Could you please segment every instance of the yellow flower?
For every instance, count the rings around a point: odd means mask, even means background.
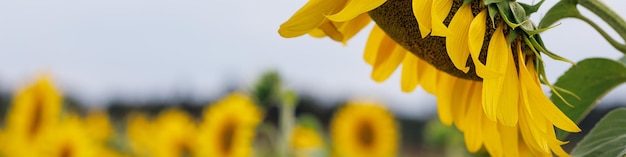
[[[126,121],[126,128],[125,132],[127,137],[129,146],[135,156],[150,156],[151,152],[150,153],[151,144],[153,144],[152,140],[155,128],[146,115],[142,113],[131,113]]]
[[[488,16],[487,6],[480,0],[466,1],[436,0],[391,1],[379,3],[362,0],[348,2],[341,12],[349,12],[353,15],[369,14],[376,24],[370,34],[364,53],[364,60],[373,67],[372,79],[379,82],[386,80],[402,64],[402,91],[410,92],[418,85],[422,85],[425,90],[437,96],[437,108],[440,119],[444,124],[457,126],[465,135],[466,145],[470,152],[478,152],[483,145],[492,156],[519,156],[525,154],[533,154],[537,156],[551,156],[553,153],[560,156],[569,156],[560,146],[566,142],[559,141],[554,134],[554,127],[570,132],[577,132],[581,130],[543,94],[536,65],[541,63],[537,51],[525,41],[530,35],[505,23],[499,14],[492,19]],[[351,20],[354,16],[340,16],[344,18],[334,18],[334,11],[345,2],[312,0],[308,3],[316,2],[321,4],[304,6],[301,10],[313,8],[330,11],[320,13],[329,16],[321,17],[319,21],[327,21],[335,22]],[[295,15],[286,23],[296,27],[308,24],[312,28],[320,27],[315,21]],[[347,6],[354,3],[368,3],[356,9]],[[301,29],[304,33],[316,32],[312,29]],[[514,31],[518,33],[510,42],[509,39]],[[322,4],[339,3],[327,8]]]
[[[378,82],[381,82],[387,79],[395,70],[400,65],[402,65],[401,87],[404,92],[412,92],[422,81],[423,88],[430,93],[434,93],[435,87],[433,81],[435,81],[438,71],[426,62],[413,55],[401,46],[395,43],[378,25],[374,25],[366,44],[364,55],[364,60],[369,64],[373,66],[372,74],[371,75],[372,79]]]
[[[199,156],[226,157],[246,157],[252,155],[252,143],[255,136],[255,129],[262,119],[262,114],[260,110],[249,97],[239,93],[234,93],[208,107],[204,112],[203,122],[200,126],[199,145]]]
[[[331,129],[332,141],[336,155],[342,157],[347,156],[370,157],[391,157],[396,156],[398,144],[398,135],[396,125],[392,114],[383,107],[379,105],[371,103],[349,103],[336,113],[331,123]]]
[[[287,21],[280,26],[279,33],[281,36],[289,38],[303,35],[308,33],[312,36],[317,37],[323,37],[327,36],[334,40],[346,44],[347,41],[372,21],[368,14],[365,13],[383,4],[387,0],[360,0],[356,1],[340,0],[311,0],[299,10]]]
[[[295,153],[295,157],[311,157],[315,156],[315,153],[321,153],[321,151],[324,147],[324,142],[322,138],[314,128],[309,127],[301,125],[299,125],[294,128],[290,144]]]
[[[102,148],[98,146],[95,140],[91,138],[85,127],[79,117],[75,115],[70,115],[63,118],[55,128],[50,130],[46,132],[45,142],[45,146],[40,147],[41,150],[39,156],[62,157],[93,157],[97,155],[97,151]]]
[[[152,132],[153,137],[151,139],[151,151],[154,157],[175,157],[192,156],[197,153],[198,149],[196,141],[197,135],[197,126],[187,114],[181,110],[175,109],[168,109],[159,114],[153,122],[153,130],[145,130]]]
[[[95,111],[97,112],[92,112],[88,114],[84,121],[85,124],[90,136],[97,140],[102,142],[106,142],[114,135],[114,131],[108,116],[106,112],[102,111]]]
[[[34,84],[19,90],[15,95],[7,116],[7,122],[5,128],[5,138],[2,143],[8,143],[2,147],[4,147],[5,153],[8,156],[35,156],[38,151],[33,151],[39,149],[46,131],[53,129],[57,123],[61,110],[62,97],[58,91],[57,91],[48,77],[42,76]]]

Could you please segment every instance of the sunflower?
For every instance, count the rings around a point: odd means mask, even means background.
[[[284,37],[295,37],[303,35],[307,33],[314,37],[328,37],[336,41],[344,43],[344,44],[372,21],[368,14],[362,14],[380,5],[386,1],[384,0],[362,1],[332,0],[312,0],[299,10],[286,22],[280,26],[279,34]]]
[[[103,148],[98,146],[95,140],[91,137],[84,124],[81,120],[77,115],[68,115],[70,116],[63,117],[58,124],[59,125],[54,126],[54,129],[48,130],[45,135],[46,136],[44,142],[45,146],[39,148],[41,149],[38,156],[65,157],[93,157],[97,155],[98,150]]]
[[[322,138],[315,129],[309,126],[299,125],[293,129],[292,137],[290,143],[291,147],[294,151],[296,157],[309,157],[316,156],[315,153],[321,153],[321,151],[324,147],[324,142]]]
[[[396,155],[398,144],[398,135],[395,121],[392,114],[383,107],[377,104],[371,103],[361,103],[351,102],[337,111],[331,123],[331,128],[332,142],[336,155],[343,157],[357,156],[362,157],[391,157]]]
[[[252,143],[255,136],[255,129],[262,119],[262,114],[260,110],[253,102],[250,98],[240,93],[233,93],[208,107],[204,112],[203,122],[200,126],[200,131],[198,140],[199,148],[201,148],[198,156],[229,157],[246,157],[252,155]]]
[[[144,114],[135,112],[129,115],[126,121],[126,129],[125,131],[129,146],[133,154],[137,156],[150,156],[150,152],[151,144],[153,144],[152,139],[154,136],[152,131],[155,128],[148,117]]]
[[[197,135],[197,127],[194,121],[189,117],[187,113],[177,109],[168,109],[159,114],[156,118],[153,123],[154,130],[152,130],[151,147],[151,151],[154,157],[175,157],[192,156],[197,153],[198,149],[196,141]]]
[[[88,114],[84,121],[85,124],[90,136],[99,141],[103,142],[107,142],[114,134],[115,133],[112,126],[108,116],[106,112],[102,111],[96,111]]]
[[[33,84],[24,88],[19,90],[15,95],[7,116],[7,121],[4,132],[6,139],[3,139],[4,143],[11,143],[4,146],[5,155],[10,156],[34,156],[37,151],[41,144],[44,136],[46,132],[54,128],[58,121],[61,110],[62,97],[60,93],[56,90],[49,77],[45,76],[42,76]]]
[[[354,21],[356,16],[369,15],[376,24],[371,31],[364,53],[365,61],[373,67],[372,79],[379,82],[387,79],[402,64],[402,90],[408,92],[421,84],[426,91],[437,96],[439,117],[444,124],[457,126],[465,135],[466,145],[470,152],[478,152],[483,146],[493,156],[519,156],[523,154],[533,154],[537,156],[568,155],[560,146],[566,142],[559,141],[554,134],[555,127],[570,132],[580,132],[579,128],[544,95],[541,86],[541,81],[547,83],[540,54],[545,54],[554,59],[568,61],[545,49],[538,34],[545,30],[536,29],[528,19],[532,10],[525,10],[529,5],[512,1],[450,0],[398,0],[346,1],[312,0],[280,27],[279,32],[283,37],[293,37],[281,32],[294,28],[311,34],[321,27],[320,23]],[[320,10],[325,7],[333,11],[313,12],[309,10]],[[303,16],[301,12],[311,13],[316,15]],[[556,95],[560,96],[549,83],[548,85]],[[317,15],[322,18],[309,18]],[[359,29],[363,27],[355,27],[351,29]]]

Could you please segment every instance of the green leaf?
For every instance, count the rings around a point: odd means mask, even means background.
[[[509,5],[511,12],[512,13],[514,18],[517,23],[521,23],[526,20],[528,19],[525,9],[518,3],[516,2],[510,2]]]
[[[538,36],[531,36],[529,40],[533,46],[544,54],[555,60],[557,60],[570,63],[574,65],[576,64],[572,61],[558,55],[549,51],[545,48],[544,47],[542,43],[539,43],[541,40],[540,36],[536,35]]]
[[[484,0],[484,5],[487,5],[497,3],[504,1],[502,0]]]
[[[282,82],[278,72],[276,71],[267,71],[256,81],[252,90],[252,96],[254,97],[258,104],[264,107],[268,107],[277,103],[280,101],[280,91]]]
[[[321,122],[319,122],[318,118],[313,115],[308,113],[305,113],[297,117],[296,123],[299,125],[313,129],[319,133],[321,135],[323,135],[323,128],[321,124]]]
[[[561,96],[574,106],[570,107],[554,94],[550,97],[554,104],[570,118],[575,122],[580,122],[585,116],[607,92],[621,84],[626,82],[626,68],[624,64],[612,60],[601,58],[594,58],[581,61],[575,66],[573,66],[560,77],[554,85],[558,87],[570,91],[581,99],[567,94]],[[562,140],[569,134],[561,130],[557,130],[557,137]]]
[[[577,157],[598,157],[600,156],[621,157],[626,154],[626,124],[626,108],[620,108],[614,110],[610,112],[597,123],[596,125],[583,139],[572,151],[571,155]]]
[[[464,0],[462,6],[464,6],[470,4],[472,0]]]
[[[287,105],[296,106],[298,102],[298,97],[296,92],[292,90],[287,90],[283,92],[281,96],[282,104],[283,105]]]
[[[495,17],[498,13],[498,9],[496,5],[488,5],[488,10],[489,16],[492,22],[492,28],[496,29],[495,28],[495,22],[493,22]]]
[[[531,31],[535,30],[535,29],[532,23],[528,18],[527,14],[523,6],[516,2],[511,2],[510,1],[509,6],[517,23],[520,24],[521,24],[521,28],[526,31]]]
[[[526,11],[526,15],[529,16],[533,13],[537,12],[538,10],[545,1],[546,0],[541,0],[540,2],[534,5],[524,4],[526,3],[520,3],[520,4],[524,9]]]
[[[577,3],[576,0],[561,0],[551,8],[548,11],[545,15],[540,22],[538,27],[540,28],[544,28],[548,27],[552,25],[556,22],[564,18],[573,17],[580,17],[582,16],[576,7]]]
[[[512,42],[519,36],[516,31],[510,31],[508,40],[507,41],[510,46]]]

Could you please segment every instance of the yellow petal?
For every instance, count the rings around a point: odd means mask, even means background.
[[[452,6],[453,0],[433,0],[432,5],[431,11],[432,17],[431,15],[432,25],[432,31],[431,36],[437,36],[446,37],[449,33],[450,35],[450,31],[443,23],[450,11]]]
[[[399,46],[390,38],[386,35],[381,42],[372,73],[371,75],[372,79],[378,82],[381,82],[385,80],[395,71],[398,66],[402,61],[406,53],[406,50],[400,46]]]
[[[483,121],[483,112],[481,106],[482,100],[481,102],[481,97],[477,96],[473,96],[469,102],[468,110],[467,111],[465,121],[464,123],[468,123],[466,128],[468,128],[464,130],[464,137],[468,151],[474,153],[479,151],[482,145],[483,141],[482,123]],[[481,90],[481,83],[477,83],[475,88],[473,89],[473,93],[479,93]]]
[[[485,146],[487,150],[491,156],[495,156],[497,157],[502,156],[503,151],[502,147],[501,138],[500,132],[498,130],[497,123],[488,119],[484,118],[483,117],[482,126],[483,126],[482,130],[484,141]]]
[[[542,90],[537,86],[531,86],[529,92],[529,100],[535,100],[535,107],[549,120],[557,127],[563,130],[570,132],[579,132],[581,131],[579,127],[562,112],[544,95]]]
[[[455,95],[452,95],[454,90],[455,90],[455,84],[457,80],[457,77],[450,76],[447,74],[443,74],[438,78],[437,91],[437,109],[440,120],[443,124],[450,126],[451,125],[453,121],[452,108],[452,99],[457,99]]]
[[[488,48],[488,52],[486,68],[499,73],[504,74],[510,61],[512,51],[511,50],[503,33],[502,26],[499,26],[494,33],[490,41]],[[496,121],[498,105],[499,105],[501,95],[504,84],[504,77],[497,77],[495,78],[483,78],[483,108],[487,118],[493,121]]]
[[[468,45],[471,55],[476,71],[477,75],[483,78],[491,78],[498,77],[503,75],[490,70],[486,68],[486,67],[483,63],[479,61],[479,58],[483,44],[484,39],[486,30],[487,14],[486,10],[483,10],[473,19],[470,25],[468,36]]]
[[[543,138],[541,134],[543,134],[538,130],[538,126],[529,124],[533,121],[528,121],[524,120],[519,122],[520,132],[522,134],[522,138],[529,147],[533,152],[535,154],[541,153],[542,154],[546,153],[550,153],[549,148],[546,142]],[[528,118],[529,114],[528,116],[527,112],[524,107],[519,109],[524,111],[520,112],[520,116],[523,120],[524,119]]]
[[[470,5],[465,5],[458,10],[450,22],[449,29],[454,31],[456,33],[450,33],[446,38],[446,45],[447,53],[455,67],[465,73],[469,72],[469,67],[466,67],[466,63],[469,55],[468,38],[468,33],[470,24],[472,21],[473,17]]]
[[[324,32],[324,31],[318,28],[311,30],[308,34],[313,37],[318,38],[322,38],[327,36]]]
[[[533,156],[532,152],[524,142],[523,140],[518,140],[518,148],[519,152],[518,156],[526,157],[527,156]]]
[[[518,65],[523,66],[521,67],[520,68],[519,76],[520,82],[520,103],[525,110],[524,112],[528,112],[528,116],[524,119],[520,117],[521,121],[522,120],[528,121],[533,124],[528,124],[530,125],[537,126],[544,126],[548,123],[543,115],[538,111],[537,112],[538,109],[532,107],[534,106],[531,101],[528,97],[528,88],[525,82],[531,81],[532,83],[532,77],[536,77],[529,74],[526,67],[521,65],[526,65],[524,62],[525,58],[523,57],[522,53],[518,53]],[[546,132],[545,128],[541,127],[539,127],[540,131],[545,133]],[[519,112],[522,112],[521,108]]]
[[[507,58],[509,59],[507,69],[503,78],[503,82],[506,83],[506,87],[502,87],[501,95],[500,95],[498,103],[497,116],[498,120],[504,125],[509,126],[515,126],[518,121],[518,103],[520,93],[518,73],[513,58],[510,53]],[[523,52],[520,51],[518,54]]]
[[[366,13],[374,9],[383,4],[387,0],[350,0],[346,6],[339,12],[333,15],[327,16],[327,18],[333,21],[343,22],[346,21],[351,20],[360,15],[364,13]]]
[[[411,52],[408,52],[408,51],[404,53],[407,53],[402,63],[401,88],[403,92],[412,92],[417,86],[419,82],[417,74],[418,74],[418,58],[412,54],[407,54]]]
[[[472,105],[471,100],[474,97],[479,97],[479,92],[473,93],[475,86],[476,82],[464,79],[458,79],[455,84],[452,93],[453,98],[451,99],[451,103],[454,107],[452,109],[453,119],[455,124],[459,130],[464,131],[468,124],[462,122],[465,117],[466,118],[467,111],[468,105]],[[479,105],[481,104],[476,104]]]
[[[436,94],[438,89],[437,84],[439,80],[438,76],[443,75],[443,72],[441,72],[428,63],[420,59],[421,62],[419,63],[420,67],[417,68],[421,68],[424,67],[424,70],[418,70],[419,72],[423,72],[423,74],[419,73],[418,72],[418,77],[420,77],[420,82],[422,86],[421,87],[427,92],[432,94]],[[424,66],[420,66],[422,65],[426,65]]]
[[[364,53],[364,59],[368,64],[373,65],[375,62],[382,39],[386,36],[387,36],[383,31],[378,25],[374,25],[369,35],[369,37],[367,41]]]
[[[532,61],[531,64],[527,64],[528,67],[519,65],[522,69],[519,71],[525,74],[522,75],[530,76],[532,77],[525,77],[525,80],[522,80],[522,86],[526,86],[527,89],[528,99],[534,101],[529,104],[534,105],[530,108],[535,108],[544,115],[546,119],[550,120],[553,124],[559,128],[569,132],[579,132],[581,131],[579,127],[560,110],[544,95],[543,91],[540,86]],[[532,73],[536,75],[532,75]]]
[[[569,143],[567,142],[563,142],[556,139],[556,136],[555,131],[554,131],[552,126],[550,125],[546,126],[549,127],[551,132],[548,132],[548,136],[552,138],[549,139],[549,146],[552,151],[555,154],[560,157],[570,157],[570,155],[566,152],[564,150],[561,146],[561,145]]]
[[[413,12],[415,17],[418,22],[420,33],[422,38],[425,38],[431,31],[432,26],[431,22],[431,13],[432,1],[434,0],[413,0],[412,3]]]
[[[326,20],[326,21],[322,23],[319,27],[324,33],[325,34],[333,40],[338,41],[342,41],[344,37],[340,31],[339,33],[338,27],[337,29],[336,23],[329,21]]]
[[[508,150],[504,151],[504,156],[516,157],[519,156],[518,141],[518,133],[517,126],[509,126],[499,125],[499,129],[501,133],[502,139],[502,146]]]
[[[341,26],[340,31],[342,33],[343,37],[344,38],[340,41],[346,46],[346,42],[359,32],[372,21],[369,15],[370,14],[362,14],[351,20],[346,22]]]
[[[325,15],[329,14],[338,6],[346,2],[346,0],[310,0],[300,9],[288,20],[279,27],[278,33],[283,37],[288,38],[300,36],[305,34],[316,28],[322,24],[326,18]]]
[[[422,88],[426,91],[432,94],[435,94],[435,90],[437,82],[437,75],[439,72],[437,69],[427,62],[423,60],[418,57],[417,64],[417,73],[418,81],[421,85],[422,83]]]

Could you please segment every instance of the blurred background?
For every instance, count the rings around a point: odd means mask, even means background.
[[[281,38],[277,32],[279,26],[304,4],[307,0],[274,0],[268,1],[234,0],[96,0],[88,1],[72,0],[54,1],[34,0],[0,1],[0,107],[4,114],[14,92],[36,78],[39,74],[50,74],[68,102],[79,110],[106,109],[112,118],[123,117],[130,110],[140,110],[156,113],[165,107],[180,106],[196,115],[200,114],[198,109],[236,90],[250,90],[255,88],[264,74],[273,73],[279,77],[281,84],[295,91],[301,97],[296,113],[311,113],[327,124],[337,106],[354,99],[363,99],[381,101],[395,114],[402,127],[403,151],[410,151],[423,148],[426,139],[424,126],[437,116],[435,98],[419,88],[411,93],[401,93],[399,73],[394,74],[386,82],[378,83],[370,79],[371,67],[363,61],[362,54],[370,25],[345,45],[326,39],[319,39],[306,36],[290,39]],[[546,46],[554,52],[576,62],[585,58],[598,57],[617,59],[623,56],[611,46],[589,26],[581,21],[566,19],[557,27],[542,34]],[[622,85],[607,95],[582,125],[588,128],[610,108],[626,105],[626,85]],[[571,66],[567,63],[547,60],[546,67],[549,79],[552,83]],[[605,1],[622,16],[626,18],[626,1]],[[537,23],[540,18],[555,1],[547,1],[539,12],[531,18]],[[277,108],[269,108],[265,121],[276,122],[278,118]],[[443,138],[458,138],[444,134]],[[585,16],[590,14],[581,8]],[[608,28],[605,24],[600,22],[602,27]]]

